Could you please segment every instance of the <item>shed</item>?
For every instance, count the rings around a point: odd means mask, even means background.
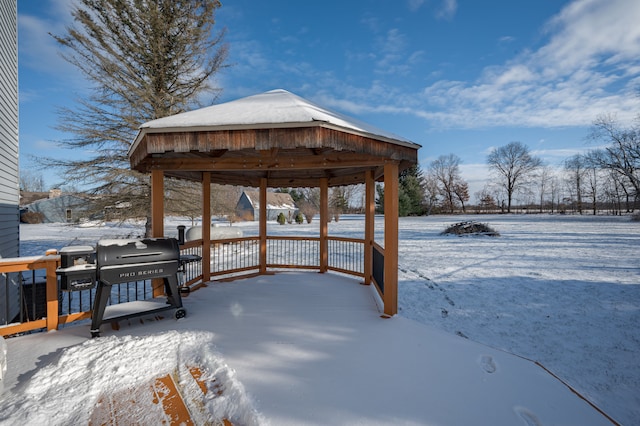
[[[268,191],[266,195],[267,199],[267,203],[266,212],[268,221],[276,220],[280,213],[284,214],[285,218],[293,220],[298,210],[290,194],[273,192]],[[243,191],[236,206],[236,215],[243,220],[258,221],[260,216],[260,198],[259,191]]]
[[[151,173],[151,216],[153,237],[164,236],[164,176],[203,182],[203,223],[209,223],[211,218],[210,183],[217,183],[259,188],[260,208],[259,238],[260,242],[260,273],[266,273],[267,208],[267,188],[292,187],[319,187],[320,194],[320,272],[327,272],[328,254],[328,187],[365,183],[365,284],[376,283],[387,315],[394,315],[397,311],[398,212],[399,173],[417,163],[418,144],[350,117],[327,109],[282,89],[278,89],[229,102],[150,121],[142,125],[128,153],[132,169]],[[384,182],[384,248],[376,248],[374,237],[375,180]],[[210,280],[210,250],[203,250],[203,280]],[[203,227],[203,247],[210,247],[209,227]],[[378,265],[374,270],[374,256]]]

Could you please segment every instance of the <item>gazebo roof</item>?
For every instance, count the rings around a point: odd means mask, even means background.
[[[400,170],[417,163],[417,151],[421,146],[406,139],[342,114],[329,110],[284,90],[279,89],[220,104],[151,121],[143,124],[129,152],[132,169],[145,172],[155,169],[165,170],[165,175],[200,181],[203,171],[211,172],[211,182],[256,186],[261,178],[267,178],[268,186],[316,186],[318,178],[327,177],[331,186],[363,182],[365,170],[376,169],[376,177],[381,176],[384,163],[390,161],[398,162]]]

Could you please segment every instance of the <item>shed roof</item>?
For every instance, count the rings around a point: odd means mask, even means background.
[[[393,160],[403,169],[416,163],[419,145],[399,136],[342,114],[329,110],[284,90],[278,89],[229,102],[171,116],[144,123],[129,151],[132,169],[145,172],[162,169],[166,175],[200,181],[203,171],[211,172],[211,182],[251,186],[258,186],[260,178],[267,178],[269,186],[315,186],[318,178],[327,177],[330,186],[363,182],[365,170],[377,169],[380,177],[384,163]]]
[[[290,194],[286,193],[266,192],[267,209],[296,209],[295,203],[293,199]],[[259,191],[245,190],[244,193],[248,200],[255,209],[258,209],[260,206],[260,200]]]

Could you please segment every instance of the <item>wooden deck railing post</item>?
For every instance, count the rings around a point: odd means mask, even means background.
[[[47,331],[58,330],[59,318],[58,284],[58,279],[56,273],[56,269],[59,263],[59,257],[55,255],[46,255],[46,317]]]

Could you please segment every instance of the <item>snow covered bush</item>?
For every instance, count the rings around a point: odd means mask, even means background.
[[[481,223],[473,221],[467,221],[465,222],[460,222],[450,226],[441,233],[441,235],[446,235],[451,234],[460,236],[471,235],[482,235],[496,237],[500,235],[499,233],[490,227],[486,224]]]

